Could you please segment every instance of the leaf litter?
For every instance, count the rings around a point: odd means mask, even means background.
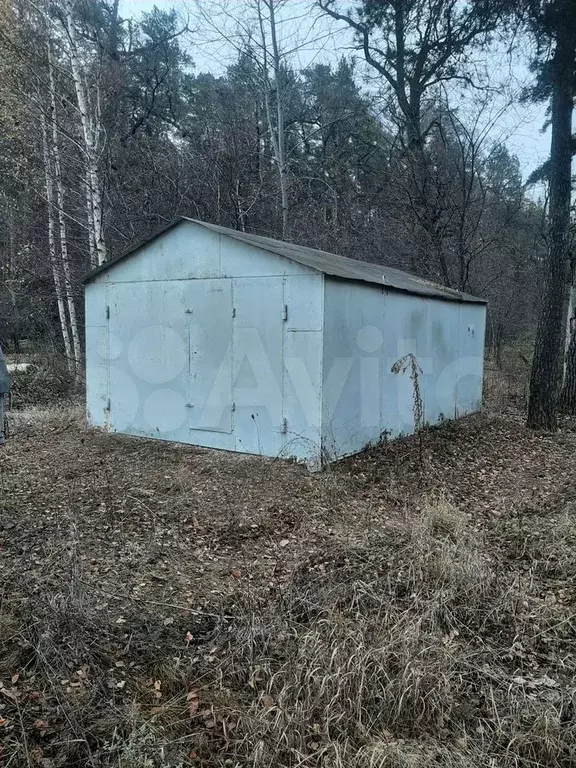
[[[441,499],[425,532],[411,526],[409,540],[438,586],[434,599],[449,603],[444,558],[463,536],[486,542],[481,557],[471,567],[484,568],[514,594],[515,630],[494,624],[498,606],[485,611],[462,586],[466,611],[441,620],[438,631],[443,653],[458,655],[465,644],[474,650],[465,663],[489,679],[525,697],[567,714],[566,701],[573,695],[575,622],[576,530],[570,523],[576,499],[574,468],[576,435],[566,431],[557,436],[527,433],[518,414],[471,418],[425,432],[422,446],[415,437],[383,444],[313,476],[297,464],[106,434],[80,428],[20,434],[0,452],[0,581],[4,585],[0,613],[0,762],[51,767],[74,765],[129,765],[127,754],[143,754],[150,765],[215,765],[246,743],[243,709],[277,723],[288,716],[282,690],[275,688],[294,627],[309,624],[322,608],[309,600],[311,589],[338,591],[340,606],[363,573],[360,602],[378,600],[379,589],[393,590],[400,620],[409,606],[421,599],[421,582],[415,587],[404,534],[396,535],[407,519],[420,521],[430,498]],[[309,740],[289,747],[289,754],[307,754],[308,765],[323,764],[324,747],[331,738],[327,724],[311,722]],[[279,629],[273,645],[259,647],[257,638],[270,605],[296,618]],[[250,631],[252,651],[243,672],[235,667],[236,640]],[[392,738],[413,739],[408,727],[392,720],[379,727]],[[541,765],[573,765],[555,744],[563,762],[548,761],[533,745],[525,748],[527,766],[540,753]],[[346,736],[346,749],[367,750],[356,733]],[[469,708],[482,710],[484,693],[470,691]],[[423,766],[428,755],[426,737],[414,747]],[[480,716],[468,715],[484,740],[488,729]],[[442,545],[429,552],[426,535]],[[514,759],[521,766],[524,752],[517,748]],[[292,760],[280,751],[279,766]],[[462,575],[450,573],[458,590]],[[459,713],[463,702],[449,705]],[[448,727],[438,721],[439,734]]]

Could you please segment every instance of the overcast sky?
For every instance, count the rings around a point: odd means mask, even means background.
[[[549,152],[550,132],[542,133],[542,128],[546,118],[544,105],[520,105],[516,104],[499,117],[493,132],[495,140],[505,139],[510,150],[519,157],[524,177],[546,160]],[[317,23],[309,40],[315,40],[297,53],[295,66],[305,66],[313,62],[335,62],[349,45],[350,41],[347,31],[338,32],[337,22],[330,22],[331,26],[319,30]],[[222,43],[209,35],[204,34],[202,42],[191,40],[190,53],[195,63],[196,71],[210,71],[217,74],[229,63],[234,54],[233,48]],[[188,14],[191,28],[198,26],[197,11],[194,0],[120,0],[123,16],[137,16],[142,12],[150,11],[155,5],[163,9],[174,7],[181,13]],[[491,64],[495,73],[503,77],[508,75],[517,91],[529,80],[530,76],[523,58],[524,52],[520,51],[511,68],[509,60],[496,56]],[[290,0],[294,16],[302,15],[301,11],[307,11],[311,5],[311,0]],[[492,113],[500,115],[503,103],[495,96]],[[298,19],[299,31],[311,23],[312,15],[307,13],[308,18]]]

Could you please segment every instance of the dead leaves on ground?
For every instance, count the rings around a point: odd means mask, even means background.
[[[330,562],[337,547],[366,537],[388,515],[405,506],[417,510],[422,494],[443,491],[468,515],[471,525],[490,538],[495,560],[518,569],[519,578],[534,578],[534,563],[524,551],[523,525],[545,532],[558,510],[576,500],[574,465],[576,435],[571,433],[554,438],[527,433],[517,416],[489,419],[475,418],[423,434],[424,465],[417,439],[408,439],[380,447],[336,465],[325,475],[312,476],[296,465],[75,430],[8,444],[0,454],[0,581],[11,585],[11,594],[1,607],[29,623],[0,633],[0,735],[13,741],[22,715],[33,758],[43,768],[58,766],[64,742],[75,738],[68,721],[94,695],[101,720],[137,704],[149,719],[161,721],[174,713],[191,729],[221,730],[218,711],[195,678],[184,680],[200,663],[217,669],[222,660],[213,634],[227,632],[226,622],[217,616],[232,613],[235,602],[280,594],[302,563]],[[544,627],[538,657],[512,646],[509,661],[523,669],[509,680],[529,696],[554,695],[556,678],[543,668],[547,635]],[[29,666],[44,629],[34,623],[56,619],[62,625],[50,640],[61,674],[30,675]],[[553,612],[570,610],[576,600],[572,586],[549,579],[543,583],[541,599]],[[251,678],[247,693],[267,712],[274,712],[277,702]],[[10,651],[20,663],[4,667]],[[75,612],[78,605],[88,613],[87,623]]]

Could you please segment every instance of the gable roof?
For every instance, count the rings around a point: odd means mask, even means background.
[[[397,269],[378,264],[356,260],[312,248],[236,230],[186,217],[180,217],[118,257],[105,262],[88,274],[83,282],[88,283],[96,277],[166,232],[184,221],[188,221],[220,234],[280,256],[284,257],[333,277],[373,284],[408,293],[452,301],[486,304],[485,300],[432,282]]]

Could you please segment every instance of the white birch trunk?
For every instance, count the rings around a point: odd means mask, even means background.
[[[74,362],[70,337],[67,321],[64,294],[56,250],[54,206],[53,191],[53,182],[45,116],[41,112],[41,120],[46,197],[48,213],[48,232],[49,254],[56,294],[59,317],[69,372],[74,374]]]
[[[99,138],[100,134],[99,117],[99,109],[93,115],[91,111],[88,90],[82,71],[78,49],[76,32],[73,16],[73,0],[67,0],[65,6],[66,15],[65,19],[67,32],[69,40],[69,54],[81,125],[85,148],[88,211],[88,227],[92,237],[91,258],[95,257],[96,265],[102,264],[106,258],[106,247],[103,235],[102,200],[102,194],[98,168]]]
[[[61,168],[58,135],[55,88],[50,45],[48,51],[48,59],[49,79],[53,152],[56,187],[61,257],[64,275],[64,283],[72,340],[76,376],[80,376],[82,354],[70,267],[68,248],[66,221],[64,211],[64,192]]]
[[[88,225],[88,240],[90,264],[91,268],[94,268],[98,266],[98,255],[94,236],[93,215],[93,210],[91,186],[90,175],[86,166],[85,173],[85,181],[86,201]]]

